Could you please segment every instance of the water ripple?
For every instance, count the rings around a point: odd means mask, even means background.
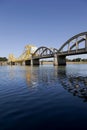
[[[47,123],[50,129],[52,126],[56,126],[59,128],[66,128],[68,127],[68,123],[66,122],[70,122],[70,128],[76,126],[76,124],[74,121],[76,121],[83,118],[84,121],[87,120],[87,104],[86,106],[87,98],[87,69],[86,71],[87,65],[82,65],[85,67],[79,66],[70,66],[72,65],[64,67],[42,66],[38,67],[12,66],[6,66],[1,67],[0,72],[0,130],[13,129],[29,129],[42,128],[41,124],[45,130],[46,128]],[[85,106],[82,101],[81,103],[82,98],[85,103]],[[74,124],[72,126],[72,121],[73,119]],[[79,97],[81,98],[76,98],[74,97]],[[83,111],[83,113],[80,112]],[[78,109],[79,106],[79,111]],[[71,119],[70,117],[71,114]]]

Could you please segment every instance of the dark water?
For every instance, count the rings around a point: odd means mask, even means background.
[[[80,129],[83,130],[87,129],[87,65],[68,65],[65,67],[43,66],[36,67],[14,66],[1,66],[0,69],[0,130],[59,130],[65,130],[71,129],[76,130]]]

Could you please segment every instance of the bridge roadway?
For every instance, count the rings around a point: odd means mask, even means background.
[[[39,65],[39,60],[45,58],[52,58],[53,56],[54,60],[54,65],[66,65],[66,56],[75,55],[82,54],[86,54],[87,52],[87,32],[84,32],[80,33],[72,37],[68,40],[58,49],[52,48],[48,48],[43,46],[38,48],[34,53],[30,59],[25,60],[25,64],[28,65]]]
[[[65,51],[63,52],[58,54],[60,57],[61,55],[64,56],[62,55],[67,56],[73,55],[86,54],[87,53],[87,49],[86,51],[83,47],[83,49],[79,49],[76,51],[77,50]]]

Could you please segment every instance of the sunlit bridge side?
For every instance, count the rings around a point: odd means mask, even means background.
[[[81,33],[80,33],[72,37],[63,44],[59,49],[53,48],[42,46],[38,48],[32,45],[26,45],[25,48],[24,52],[17,58],[14,57],[12,53],[9,57],[9,58],[8,62],[12,64],[16,64],[20,63],[22,66],[22,64],[25,65],[23,64],[28,65],[37,65],[41,64],[39,62],[40,59],[47,58],[54,58],[53,64],[56,65],[66,65],[66,56],[75,55],[82,54],[86,54],[87,52],[87,32],[83,32]]]
[[[72,37],[68,40],[59,48],[58,53],[60,55],[67,55],[65,56],[70,55],[83,54],[87,53],[87,32],[82,32],[84,33],[80,33]]]
[[[38,58],[40,59],[45,58],[49,58],[54,57],[54,54],[57,53],[58,50],[54,48],[48,48],[43,46],[41,47],[40,47],[35,51],[33,55],[33,59]]]

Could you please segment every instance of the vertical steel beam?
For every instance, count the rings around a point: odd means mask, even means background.
[[[87,33],[85,36],[85,49],[87,52]]]
[[[70,50],[70,43],[68,43],[68,53]]]
[[[78,38],[76,38],[76,53],[78,50]]]

